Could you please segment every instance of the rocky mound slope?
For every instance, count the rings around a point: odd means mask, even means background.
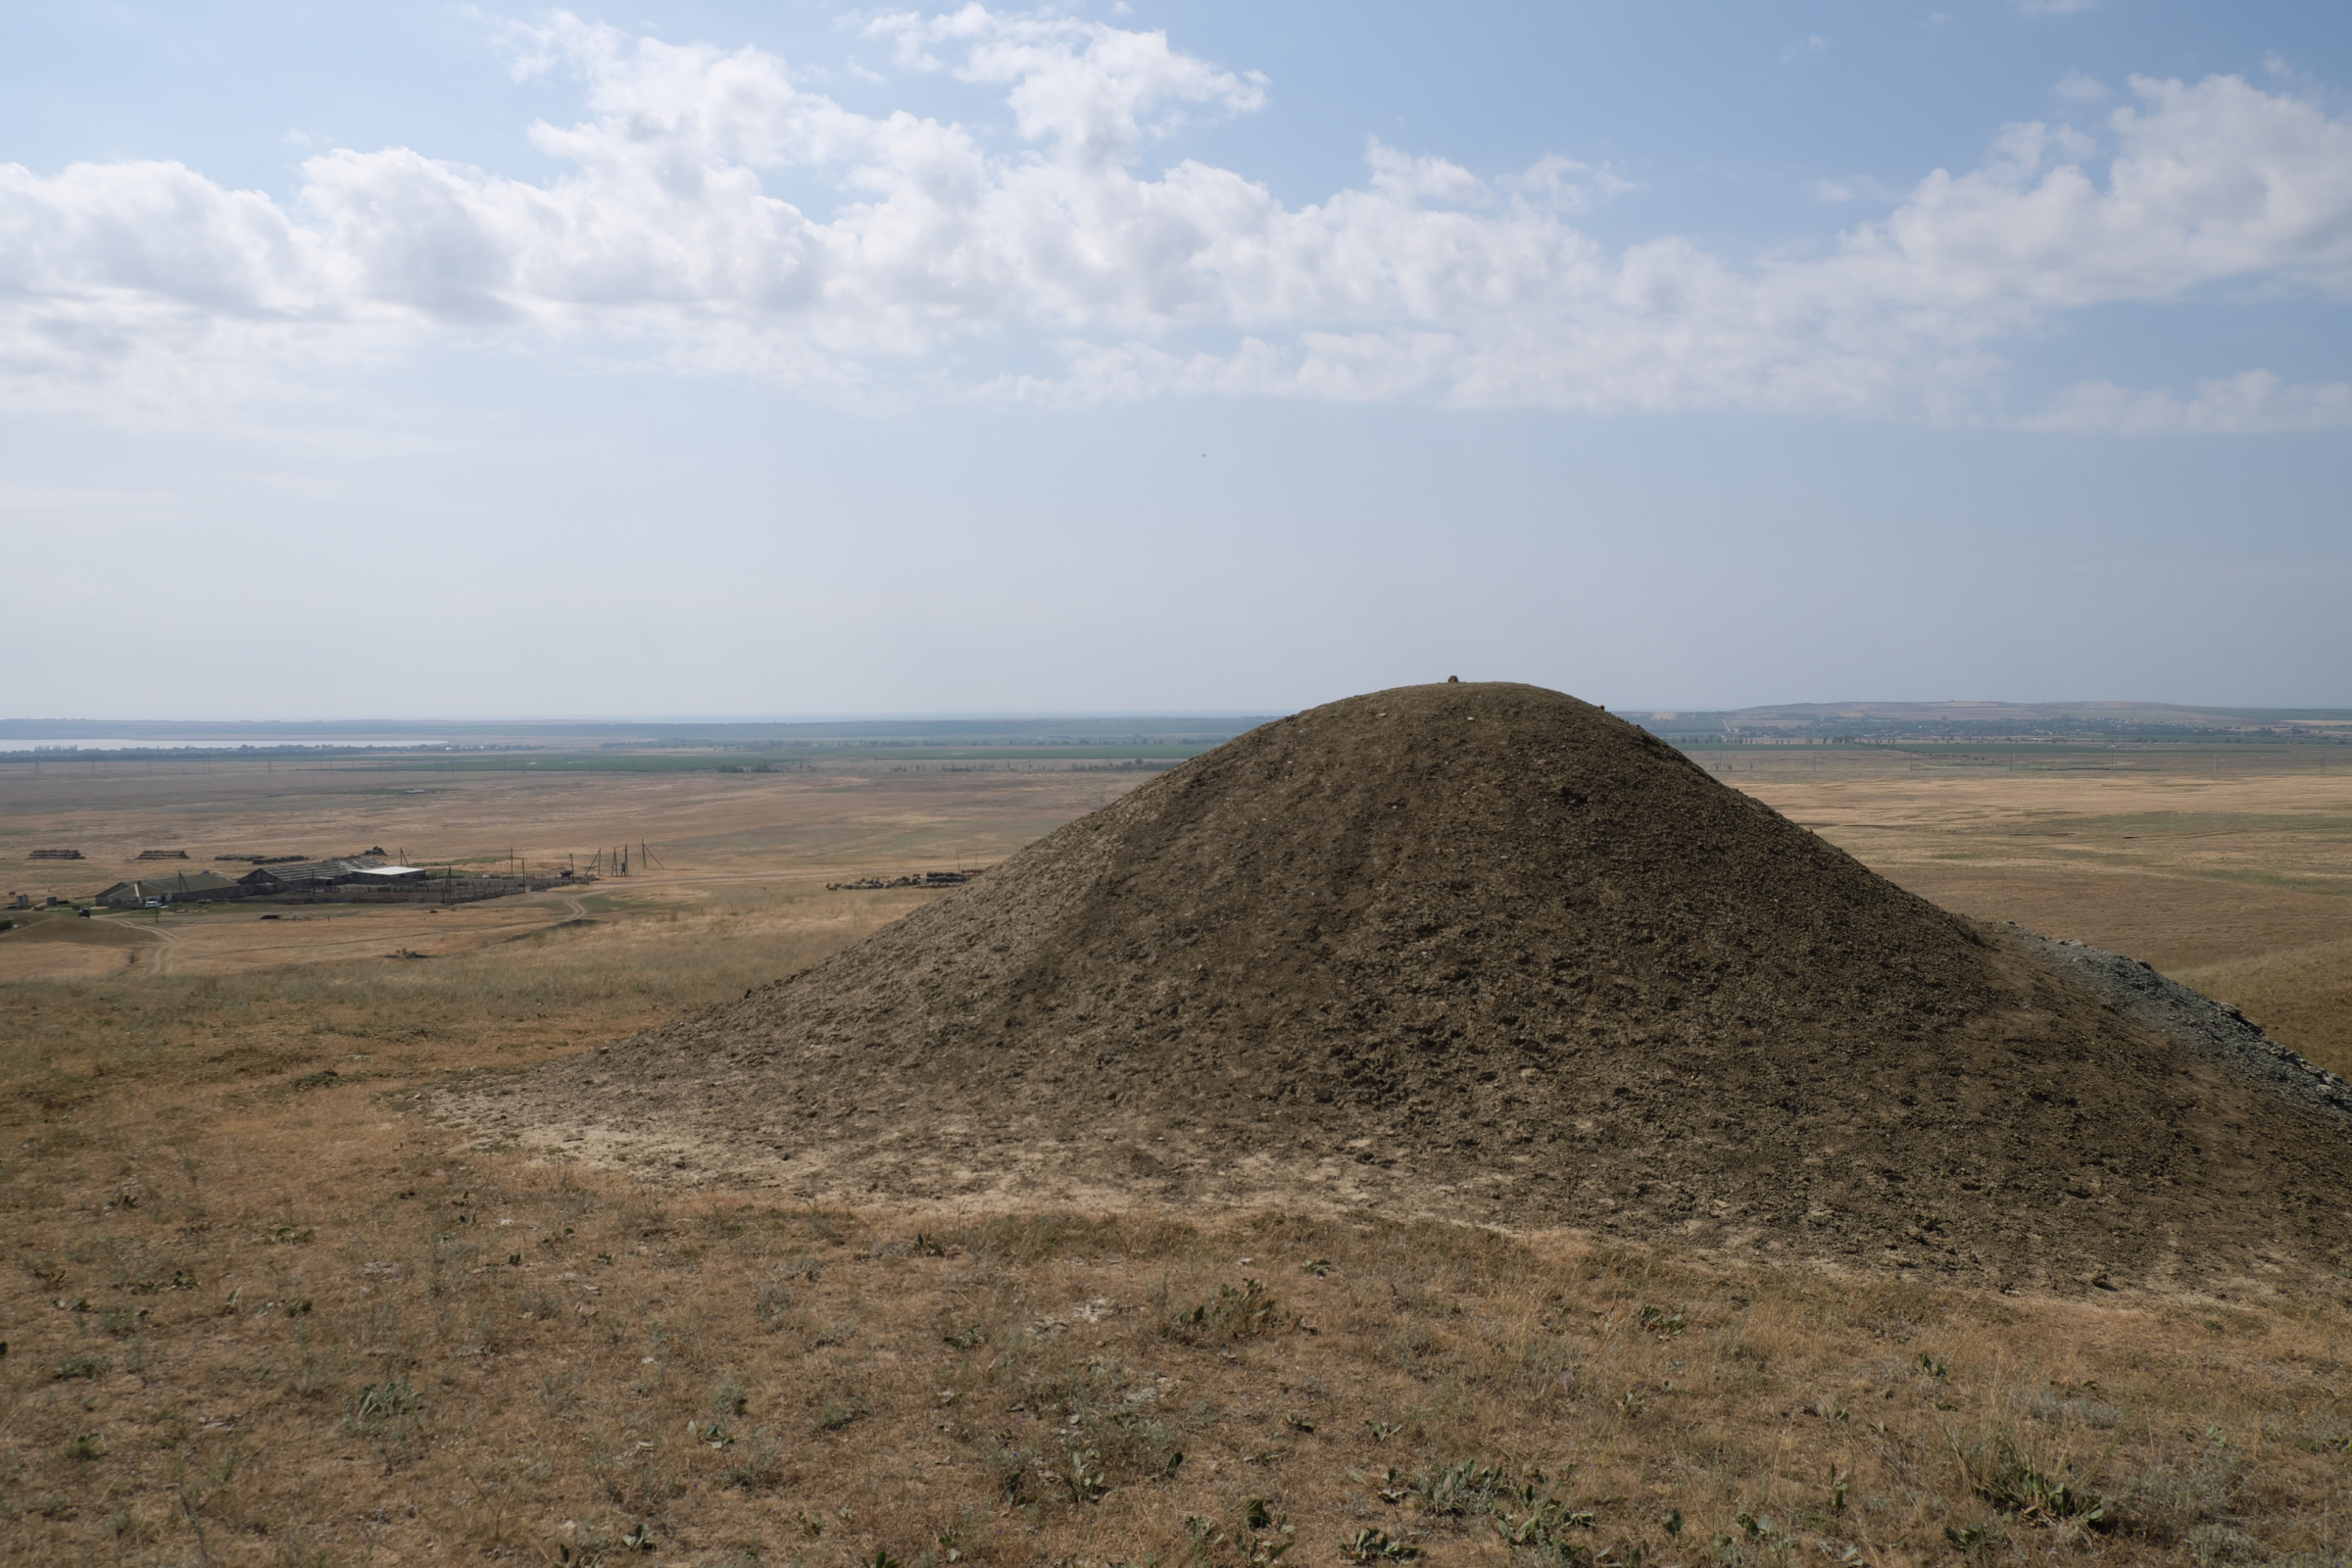
[[[993,872],[804,973],[711,1011],[453,1102],[451,1110],[493,1136],[768,1182],[810,1197],[944,1202],[1364,1204],[1523,1226],[1564,1225],[1703,1246],[2049,1284],[2253,1282],[2351,1261],[2342,1126],[2126,1017],[2016,941],[1920,901],[1626,722],[1564,695],[1520,684],[1443,684],[1355,697],[1256,729],[1053,834]]]
[[[2352,1130],[2352,1084],[2274,1040],[2235,1006],[2221,1003],[2160,973],[2147,962],[2068,940],[2054,940],[2024,931],[2011,922],[2008,928],[2015,938],[2105,999],[2117,1010],[2266,1085],[2276,1095],[2330,1114]]]

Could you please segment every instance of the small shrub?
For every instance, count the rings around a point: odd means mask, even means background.
[[[1736,1531],[1716,1534],[1713,1544],[1716,1562],[1726,1568],[1736,1568],[1748,1563],[1788,1564],[1793,1561],[1796,1542],[1768,1516],[1757,1515],[1743,1510],[1735,1515]]]
[[[794,1308],[794,1298],[791,1290],[781,1279],[763,1284],[756,1295],[754,1304],[756,1318],[762,1329],[772,1332],[780,1328],[789,1320]]]
[[[1437,1335],[1424,1324],[1408,1323],[1388,1339],[1382,1347],[1384,1353],[1402,1370],[1415,1377],[1425,1379],[1431,1376],[1442,1359],[1444,1348]]]
[[[95,1380],[111,1370],[113,1364],[110,1358],[101,1355],[82,1354],[64,1357],[53,1364],[51,1371],[54,1382],[80,1379]]]
[[[297,1331],[297,1348],[300,1357],[289,1381],[296,1392],[308,1396],[322,1393],[337,1379],[337,1356],[316,1347],[310,1329],[306,1326]]]
[[[1054,1479],[1073,1505],[1098,1501],[1110,1489],[1110,1483],[1103,1471],[1100,1451],[1090,1446],[1082,1446],[1078,1439],[1067,1439],[1056,1456],[1053,1467]]]
[[[2326,1410],[2311,1413],[2293,1427],[2274,1427],[2265,1430],[2267,1437],[2307,1452],[2318,1453],[2352,1453],[2352,1420],[2339,1409],[2331,1406]]]
[[[1293,1526],[1271,1512],[1266,1498],[1250,1498],[1245,1503],[1242,1522],[1231,1534],[1220,1532],[1208,1518],[1189,1515],[1184,1521],[1194,1562],[1203,1568],[1269,1568],[1288,1554],[1295,1544]]]
[[[1422,1554],[1419,1548],[1392,1539],[1383,1531],[1365,1527],[1340,1543],[1340,1551],[1348,1561],[1358,1564],[1416,1559]]]
[[[753,1492],[772,1490],[781,1482],[783,1468],[783,1448],[781,1444],[766,1428],[755,1428],[733,1448],[731,1461],[720,1473],[719,1486]]]
[[[992,1437],[982,1439],[982,1462],[991,1484],[991,1491],[1007,1506],[1018,1506],[1028,1499],[1037,1455],[1033,1449]]]
[[[2270,1552],[2256,1537],[2225,1524],[2208,1524],[2191,1531],[2182,1543],[2188,1561],[2200,1568],[2213,1568],[2217,1565],[2265,1565],[2309,1562],[2316,1564],[2326,1560],[2307,1557],[2281,1558]]]
[[[1642,1305],[1637,1313],[1637,1326],[1643,1331],[1667,1341],[1680,1339],[1686,1330],[1686,1313],[1680,1308],[1671,1309],[1654,1305]]]
[[[1989,1558],[2007,1539],[1998,1522],[1971,1522],[1957,1526],[1946,1526],[1943,1533],[1948,1543],[1965,1557],[1975,1560]]]
[[[1498,1537],[1516,1551],[1566,1564],[1585,1560],[1584,1548],[1572,1539],[1571,1532],[1592,1530],[1596,1516],[1592,1511],[1574,1509],[1546,1495],[1530,1498],[1523,1513],[1501,1505],[1493,1509],[1492,1520]]]
[[[2192,1451],[2160,1453],[2135,1470],[2118,1478],[2104,1500],[2107,1516],[2131,1532],[2166,1544],[2181,1542],[2201,1527],[2226,1521],[2238,1513],[2246,1482],[2244,1462],[2236,1446],[2210,1439]]]
[[[1520,1555],[1564,1562],[1583,1562],[1587,1552],[1570,1533],[1593,1528],[1595,1516],[1592,1511],[1576,1509],[1548,1494],[1542,1473],[1531,1472],[1528,1479],[1514,1479],[1496,1464],[1464,1461],[1448,1466],[1424,1469],[1408,1477],[1392,1467],[1377,1491],[1383,1500],[1440,1518],[1485,1518],[1507,1545]]]
[[[357,1434],[406,1437],[421,1414],[422,1400],[415,1387],[407,1382],[388,1381],[383,1383],[368,1385],[346,1402],[344,1424],[346,1430]]]
[[[2029,1524],[2075,1520],[2097,1529],[2108,1523],[2105,1499],[2094,1491],[2043,1469],[2032,1455],[2018,1446],[2007,1432],[1993,1438],[1988,1455],[1982,1445],[1962,1452],[1961,1462],[1973,1494],[2013,1519]]]
[[[1156,1303],[1161,1311],[1161,1331],[1166,1337],[1188,1345],[1231,1343],[1298,1326],[1297,1317],[1284,1315],[1279,1304],[1259,1280],[1246,1278],[1240,1286],[1220,1286],[1216,1297],[1184,1309],[1171,1309],[1163,1292]]]
[[[122,1509],[105,1520],[106,1529],[122,1546],[133,1546],[143,1544],[156,1535],[156,1526],[127,1509]]]
[[[1424,1512],[1443,1517],[1457,1517],[1486,1511],[1498,1489],[1509,1485],[1501,1470],[1494,1465],[1464,1462],[1447,1467],[1422,1470],[1409,1478],[1391,1468],[1379,1494],[1395,1504],[1415,1500]]]

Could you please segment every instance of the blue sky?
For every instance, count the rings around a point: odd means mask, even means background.
[[[626,12],[253,5],[15,7],[0,54],[0,535],[11,641],[0,697],[7,714],[200,717],[1275,710],[1445,673],[1533,680],[1619,706],[1960,696],[2352,705],[2351,44],[2328,7],[2054,1],[1967,5],[1172,6],[1131,3],[1043,11],[633,4]]]

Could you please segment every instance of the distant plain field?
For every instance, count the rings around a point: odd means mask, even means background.
[[[1912,891],[1956,910],[2128,953],[2238,1005],[2316,1060],[2352,1069],[2352,767],[2324,748],[2222,744],[2161,747],[1693,748],[1698,764],[1790,815]],[[637,897],[691,905],[724,883],[805,891],[805,883],[991,862],[1154,774],[1014,762],[984,770],[941,770],[883,756],[763,774],[710,772],[708,756],[669,760],[699,765],[546,775],[511,764],[415,779],[409,759],[368,766],[341,760],[309,769],[188,760],[0,767],[0,889],[80,898],[118,879],[181,869],[246,870],[220,853],[347,854],[379,846],[416,862],[471,868],[581,866],[626,844]],[[110,932],[0,934],[0,979],[213,972],[378,956],[403,948],[444,955],[492,944],[566,910],[548,896],[430,916],[415,906],[321,906],[264,926],[253,905],[164,916],[102,916]],[[41,847],[81,848],[83,862],[29,860]],[[185,848],[189,861],[138,862],[139,851]]]

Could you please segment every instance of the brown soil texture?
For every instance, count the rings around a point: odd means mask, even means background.
[[[1966,1276],[2042,1288],[2289,1289],[2352,1261],[2342,1128],[2126,1019],[2012,940],[1924,902],[1601,709],[1536,686],[1494,683],[1408,687],[1335,703],[1254,730],[1043,839],[996,870],[801,974],[708,1012],[445,1102],[483,1134],[838,1200],[887,1197],[963,1208],[1034,1204],[1349,1207],[1674,1241],[1692,1249]]]

